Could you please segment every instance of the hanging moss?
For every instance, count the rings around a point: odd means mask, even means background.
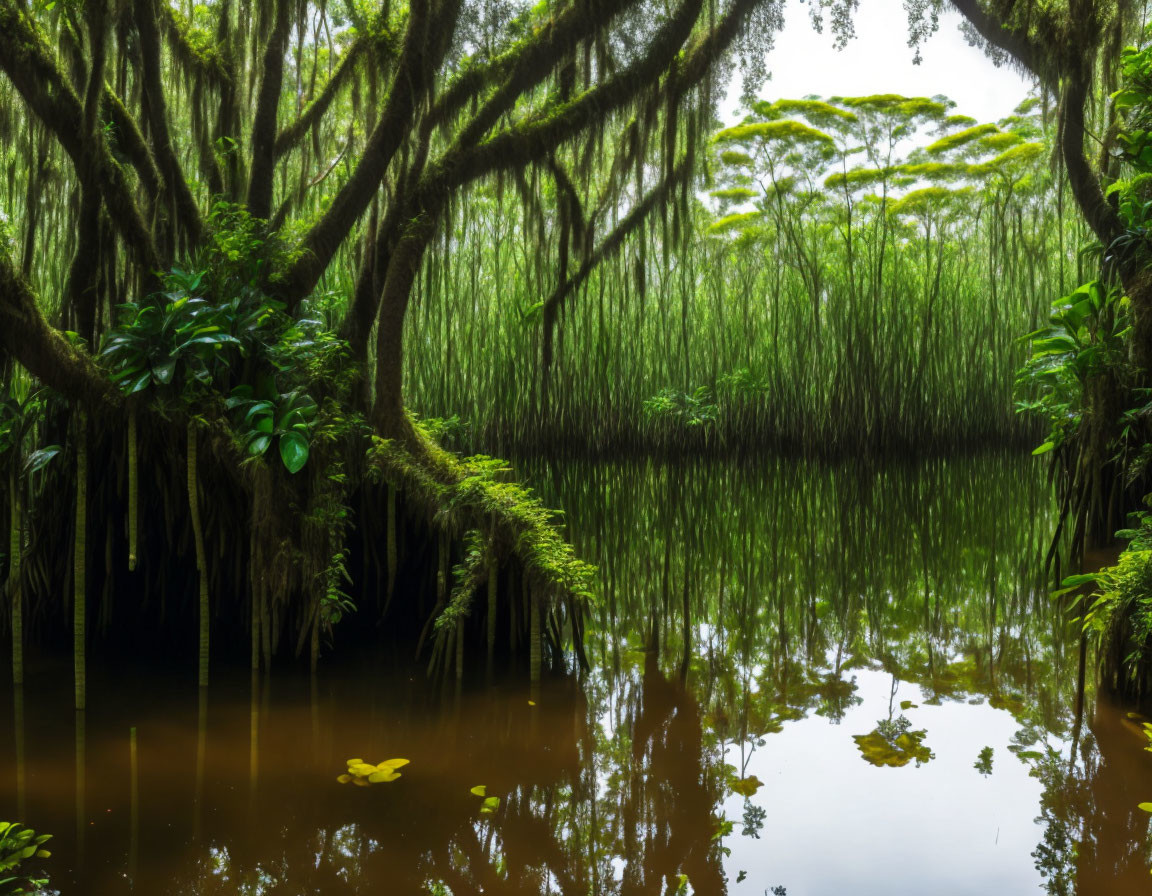
[[[536,592],[550,599],[576,598],[583,605],[592,599],[593,567],[577,558],[571,545],[564,540],[556,524],[555,512],[547,508],[525,487],[499,479],[510,470],[503,461],[480,455],[462,459],[439,447],[418,421],[410,420],[414,433],[409,445],[395,439],[374,438],[369,454],[370,475],[399,489],[436,527],[457,538],[470,529],[491,526],[497,540],[495,550],[502,555],[515,557],[523,566],[523,574]],[[476,553],[481,553],[476,538]]]

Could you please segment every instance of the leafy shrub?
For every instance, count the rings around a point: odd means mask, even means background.
[[[41,890],[47,882],[47,878],[37,878],[23,872],[21,868],[29,859],[50,857],[51,853],[42,847],[45,842],[50,839],[50,835],[37,835],[35,831],[18,823],[0,822],[0,896],[17,896]]]

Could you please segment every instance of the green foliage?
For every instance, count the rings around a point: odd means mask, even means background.
[[[905,716],[901,715],[895,719],[881,720],[873,731],[865,735],[857,735],[853,738],[856,742],[864,759],[871,764],[883,767],[902,767],[913,761],[917,767],[932,760],[935,756],[930,749],[922,743],[927,733],[923,730],[911,730],[911,722]]]
[[[386,480],[418,505],[424,507],[432,523],[450,534],[482,530],[496,535],[497,548],[503,555],[514,553],[523,566],[523,573],[537,597],[546,601],[576,600],[582,607],[592,600],[593,567],[579,559],[556,525],[555,512],[549,509],[525,487],[500,479],[509,469],[504,461],[481,455],[461,459],[437,446],[418,422],[412,421],[416,442],[411,447],[397,440],[375,438],[369,451],[370,477]],[[472,534],[466,543],[468,575],[437,623],[439,629],[449,630],[460,617],[469,613],[471,590],[480,583],[475,573],[484,551],[478,534]]]
[[[1120,292],[1098,280],[1093,280],[1053,303],[1049,324],[1020,338],[1030,344],[1030,357],[1017,375],[1017,387],[1025,397],[1016,405],[1020,411],[1040,413],[1047,422],[1050,431],[1045,441],[1034,453],[1041,454],[1059,447],[1076,435],[1083,424],[1090,381],[1108,371],[1119,371],[1127,364],[1128,301]]]
[[[283,313],[283,306],[263,293],[259,282],[264,266],[264,244],[255,223],[244,212],[218,205],[212,244],[202,263],[187,270],[177,267],[163,275],[164,290],[139,302],[120,305],[120,323],[107,334],[99,357],[125,395],[150,395],[160,407],[175,404],[187,412],[224,394],[223,408],[231,412],[235,434],[250,456],[263,456],[274,444],[288,473],[297,473],[307,464],[318,419],[318,405],[311,390],[347,395],[357,375],[347,344],[314,318],[291,319]]]
[[[1127,170],[1108,187],[1107,192],[1117,208],[1126,226],[1125,232],[1108,250],[1147,256],[1152,248],[1152,136],[1152,43],[1141,47],[1128,47],[1122,52],[1120,64],[1122,87],[1113,94],[1114,108],[1118,114],[1119,126],[1116,136],[1121,158]]]
[[[774,141],[781,140],[800,142],[833,143],[832,137],[810,126],[796,120],[782,120],[784,121],[751,122],[722,130],[716,134],[714,141],[718,144],[756,140]]]
[[[1132,682],[1152,663],[1152,513],[1140,512],[1136,529],[1121,531],[1118,535],[1130,539],[1128,546],[1120,555],[1116,564],[1094,573],[1064,578],[1064,591],[1080,588],[1090,593],[1081,598],[1090,605],[1083,617],[1084,630],[1102,649],[1107,673]]]
[[[265,393],[258,397],[251,386],[241,385],[234,388],[225,403],[227,408],[234,412],[234,428],[250,455],[262,456],[274,442],[278,444],[281,459],[289,473],[298,473],[306,463],[309,455],[309,440],[317,412],[316,402],[308,395],[295,391],[282,394],[275,394],[273,380],[267,379],[264,383]]]
[[[257,291],[248,288],[227,300],[218,303],[211,300],[211,282],[206,269],[188,271],[176,267],[164,275],[164,290],[138,303],[121,304],[119,324],[106,335],[100,356],[109,369],[111,377],[128,396],[152,387],[166,390],[165,397],[189,398],[197,391],[220,385],[237,359],[263,344],[271,336],[274,305],[261,301]]]
[[[0,470],[14,470],[19,478],[30,478],[42,470],[62,450],[58,444],[35,448],[37,431],[41,428],[49,397],[45,389],[20,396],[18,389],[12,389],[13,394],[0,403]]]
[[[34,877],[20,868],[32,859],[50,858],[51,852],[41,847],[50,839],[51,835],[38,834],[33,830],[17,823],[0,822],[0,896],[20,896],[42,890],[47,884],[47,878]]]
[[[711,391],[708,387],[702,386],[690,393],[672,389],[665,389],[645,401],[643,406],[646,420],[651,424],[690,428],[707,427],[716,421],[719,412]]]
[[[981,750],[976,761],[973,766],[982,776],[987,777],[993,773],[994,748],[990,746],[985,746]]]
[[[995,124],[986,123],[972,126],[943,137],[926,147],[927,152],[933,154],[939,154],[952,151],[981,138],[998,133],[999,129]]]

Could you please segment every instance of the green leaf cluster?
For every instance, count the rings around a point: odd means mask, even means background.
[[[20,867],[31,859],[38,858],[49,858],[52,854],[42,845],[51,839],[51,835],[37,834],[34,830],[18,823],[0,822],[0,896],[18,896],[39,891],[47,884],[47,879],[34,877],[22,871]]]

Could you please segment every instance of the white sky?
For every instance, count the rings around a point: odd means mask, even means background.
[[[785,29],[776,36],[776,47],[766,58],[771,77],[758,93],[763,99],[800,98],[809,94],[848,96],[893,93],[915,96],[946,95],[957,103],[956,113],[972,116],[981,122],[993,122],[1009,114],[1027,94],[1031,85],[1009,68],[996,68],[979,49],[969,46],[958,27],[962,18],[947,3],[939,18],[939,30],[923,45],[921,65],[913,64],[913,50],[908,47],[907,17],[901,0],[862,0],[854,18],[857,37],[842,51],[835,50],[831,31],[826,22],[823,35],[815,32],[810,23],[809,7],[798,0],[787,0]],[[722,109],[727,120],[739,120],[739,74]]]

